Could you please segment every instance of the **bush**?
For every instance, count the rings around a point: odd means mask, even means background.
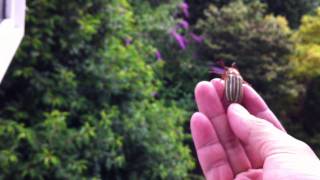
[[[315,15],[307,15],[303,17],[301,26],[298,31],[294,34],[293,38],[295,42],[294,52],[291,58],[291,62],[295,68],[293,75],[298,78],[306,80],[320,75],[319,65],[320,65],[320,36],[319,38],[320,32],[320,8],[318,8]]]
[[[257,1],[246,5],[239,1],[230,4],[219,9],[212,5],[205,11],[206,18],[199,21],[197,25],[197,29],[202,32],[205,39],[205,44],[199,49],[200,53],[205,60],[210,62],[222,59],[229,65],[233,62],[235,62],[244,78],[248,82],[260,93],[277,113],[287,110],[284,105],[288,99],[297,95],[292,89],[294,82],[289,78],[288,73],[290,69],[288,65],[288,57],[291,52],[291,48],[292,44],[289,39],[290,35],[290,30],[287,25],[285,18],[266,15],[265,6]],[[283,97],[279,101],[279,97]]]
[[[156,61],[154,54],[156,50],[149,39],[142,34],[146,24],[138,23],[138,18],[143,14],[137,14],[129,1],[102,0],[92,1],[37,1],[28,1],[27,32],[21,47],[4,81],[0,92],[1,108],[0,138],[2,143],[0,147],[0,177],[6,179],[117,179],[181,179],[186,177],[193,164],[189,149],[182,143],[186,138],[182,127],[187,113],[170,102],[161,102],[154,97],[154,93],[163,86],[158,75],[163,67],[163,61]],[[162,5],[163,11],[169,11],[167,5]]]
[[[298,80],[299,84],[303,85],[304,89],[301,91],[297,105],[297,113],[295,113],[293,117],[294,121],[293,121],[292,125],[296,126],[300,126],[300,131],[303,132],[299,136],[305,141],[309,143],[319,156],[320,153],[319,148],[320,150],[319,134],[318,130],[320,126],[319,119],[319,111],[317,106],[320,101],[319,87],[320,77],[319,65],[320,65],[320,37],[320,22],[319,24],[320,17],[320,8],[318,8],[316,14],[312,15],[306,15],[302,18],[302,22],[299,30],[295,32],[292,39],[293,39],[295,43],[294,50],[290,59],[290,61],[295,70],[290,74]]]

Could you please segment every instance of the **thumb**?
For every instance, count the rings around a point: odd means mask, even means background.
[[[303,142],[296,139],[292,137],[286,133],[280,130],[267,121],[256,117],[250,114],[245,108],[238,104],[231,104],[228,109],[227,113],[230,126],[236,136],[240,139],[247,151],[247,153],[254,167],[257,168],[262,167],[265,161],[270,157],[276,155],[290,154],[293,155],[312,155],[310,156],[315,157],[313,152],[308,145]]]
[[[264,139],[266,138],[268,139],[275,135],[275,134],[279,135],[279,130],[276,129],[278,128],[273,127],[272,124],[262,119],[256,117],[250,114],[244,107],[239,104],[234,103],[229,106],[228,111],[227,113],[230,125],[235,134],[243,143],[247,144],[254,143],[258,143],[256,142],[251,142],[252,140],[257,141],[259,141],[259,139],[255,139],[252,135],[253,132],[257,133],[261,136],[262,133],[265,136]]]

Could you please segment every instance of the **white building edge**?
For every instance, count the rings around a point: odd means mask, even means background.
[[[1,82],[14,55],[24,35],[25,21],[26,0],[0,0],[0,82]]]

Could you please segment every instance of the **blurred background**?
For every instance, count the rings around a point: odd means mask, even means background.
[[[193,93],[195,85],[202,80],[209,80],[217,76],[210,73],[210,67],[222,58],[227,65],[236,62],[243,76],[263,97],[284,125],[290,134],[308,143],[320,156],[320,13],[320,0],[186,0],[80,0],[29,0],[26,21],[26,35],[0,87],[0,179],[203,179],[194,151],[189,126],[189,118],[196,109]]]

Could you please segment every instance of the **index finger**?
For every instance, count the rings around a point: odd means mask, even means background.
[[[229,162],[235,174],[247,170],[252,167],[243,147],[242,146],[239,140],[233,133],[227,120],[226,113],[224,107],[221,102],[219,95],[213,85],[209,82],[201,82],[196,85],[195,92],[196,101],[199,111],[206,115],[208,117],[216,131],[218,137],[227,154]]]

